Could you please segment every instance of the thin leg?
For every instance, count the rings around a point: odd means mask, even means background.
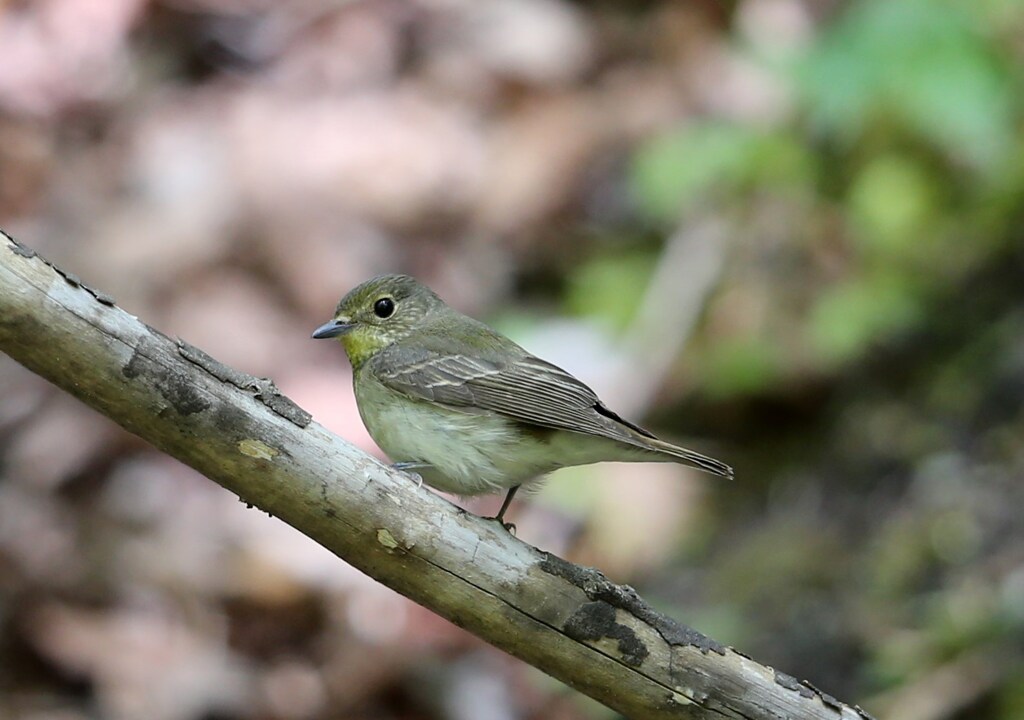
[[[517,485],[510,488],[504,500],[500,509],[494,519],[495,519],[511,532],[511,528],[515,528],[512,523],[506,524],[503,519],[505,513],[509,507],[513,498],[518,490],[520,486]]]

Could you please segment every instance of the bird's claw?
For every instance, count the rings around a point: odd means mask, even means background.
[[[430,467],[429,464],[414,462],[398,462],[392,464],[390,467],[403,473],[415,480],[418,489],[422,487],[424,482],[423,477],[418,473],[414,470]]]
[[[511,522],[505,522],[501,516],[493,516],[491,517],[484,517],[483,519],[496,522],[508,532],[515,537],[517,528],[516,524]]]

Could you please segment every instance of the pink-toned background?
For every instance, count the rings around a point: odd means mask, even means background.
[[[414,273],[460,310],[485,320],[589,382],[615,410],[738,467],[732,485],[670,465],[609,465],[563,471],[512,511],[521,538],[638,586],[659,608],[761,659],[886,716],[923,720],[1019,717],[1024,710],[1024,530],[1022,526],[1020,243],[1023,12],[1009,2],[947,12],[944,2],[810,2],[806,0],[580,3],[553,0],[328,2],[324,0],[0,0],[0,226],[163,332],[181,337],[244,372],[267,377],[338,435],[377,453],[358,417],[341,348],[308,338],[349,288],[378,272]],[[608,712],[379,586],[282,524],[158,453],[0,356],[0,717],[21,720],[431,718],[608,718]],[[494,512],[499,497],[468,503],[477,512]]]

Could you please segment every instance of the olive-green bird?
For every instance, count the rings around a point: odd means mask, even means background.
[[[403,469],[416,471],[430,486],[463,496],[509,490],[496,519],[501,521],[517,489],[558,468],[608,461],[678,462],[719,476],[732,477],[732,468],[719,461],[663,441],[607,408],[590,388],[561,368],[538,358],[495,330],[450,308],[431,289],[406,275],[384,275],[364,282],[342,298],[331,321],[316,329],[312,338],[339,338],[352,364],[354,391],[361,417],[373,440]]]

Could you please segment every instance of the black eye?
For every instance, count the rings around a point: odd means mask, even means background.
[[[373,309],[375,314],[380,318],[385,319],[391,316],[395,309],[395,303],[390,297],[385,297],[377,300],[374,304]]]

